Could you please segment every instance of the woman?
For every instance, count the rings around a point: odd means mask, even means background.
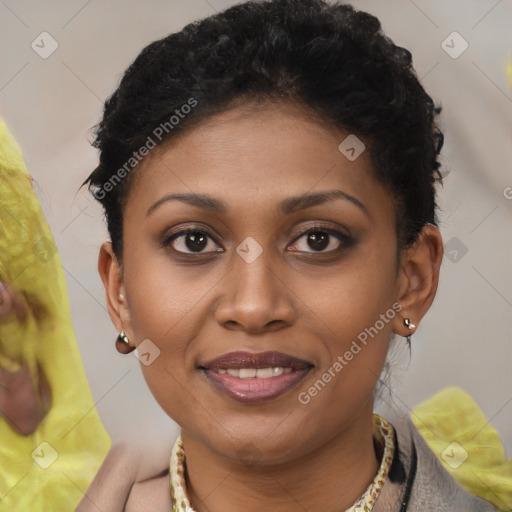
[[[127,70],[116,92],[107,102],[94,145],[100,150],[100,164],[86,181],[105,209],[111,241],[101,247],[98,267],[105,287],[110,316],[120,334],[116,343],[121,352],[137,350],[144,376],[157,402],[182,428],[171,454],[170,474],[133,487],[125,509],[199,511],[271,510],[496,511],[490,503],[465,491],[446,471],[409,420],[392,425],[373,412],[376,390],[391,341],[397,333],[409,342],[435,297],[444,248],[436,219],[436,184],[441,182],[438,157],[444,139],[436,123],[439,110],[421,86],[411,66],[411,53],[394,45],[382,32],[377,18],[347,6],[320,1],[279,0],[244,3],[196,23],[146,47]]]

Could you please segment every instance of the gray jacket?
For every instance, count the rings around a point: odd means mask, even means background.
[[[476,497],[461,487],[445,468],[427,444],[411,420],[407,418],[406,420],[394,421],[395,433],[395,454],[389,474],[374,505],[373,512],[494,512],[499,511],[492,504],[485,500]]]

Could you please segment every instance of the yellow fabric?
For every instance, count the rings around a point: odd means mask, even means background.
[[[454,386],[441,391],[412,411],[411,418],[414,423],[431,448],[454,478],[468,491],[491,502],[494,506],[503,511],[512,511],[512,460],[507,460],[503,445],[497,432],[490,424],[472,398],[464,391]]]
[[[71,319],[65,278],[60,258],[52,235],[43,215],[20,149],[4,123],[0,119],[0,279],[21,294],[29,310],[27,321],[21,324],[12,314],[0,324],[0,366],[13,369],[22,362],[26,362],[37,385],[36,364],[40,364],[51,387],[52,407],[33,435],[25,436],[16,433],[4,418],[0,417],[0,511],[60,512],[74,510],[91,481],[110,447],[111,441],[100,420],[94,405],[80,356]]]

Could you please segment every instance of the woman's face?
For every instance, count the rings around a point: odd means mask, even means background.
[[[142,372],[156,400],[187,434],[227,458],[240,459],[250,446],[262,461],[290,461],[329,440],[373,408],[373,392],[384,364],[390,336],[403,319],[398,302],[400,281],[397,259],[396,217],[391,194],[373,178],[368,150],[353,159],[363,146],[342,153],[339,146],[349,134],[317,125],[294,107],[284,105],[263,110],[236,109],[217,115],[157,150],[138,168],[124,217],[124,278],[120,289],[128,304],[121,312],[122,326],[131,340],[143,355]],[[284,358],[251,361],[249,355],[278,351]],[[194,200],[162,200],[172,194],[201,195]],[[214,370],[211,361],[227,354],[228,358]],[[229,358],[233,352],[247,352],[249,358]],[[305,366],[291,364],[286,355],[303,361]],[[308,197],[327,192],[331,199]],[[263,370],[280,366],[291,368],[287,370]],[[255,376],[250,367],[262,370]]]

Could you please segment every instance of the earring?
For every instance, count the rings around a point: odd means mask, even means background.
[[[412,331],[416,328],[415,324],[411,322],[412,321],[408,318],[405,318],[403,322],[403,325],[407,327],[408,327],[409,330]],[[409,333],[406,337],[406,341],[409,348],[410,351],[411,349],[411,336]]]
[[[129,340],[124,331],[121,331],[118,336],[115,343],[116,348],[119,353],[123,354],[127,354],[131,352],[135,349],[135,347],[131,347],[130,344]]]
[[[411,322],[412,321],[408,318],[406,318],[405,320],[404,318],[403,325],[407,327],[408,327],[408,329],[412,331],[413,330],[416,328],[415,324]]]

